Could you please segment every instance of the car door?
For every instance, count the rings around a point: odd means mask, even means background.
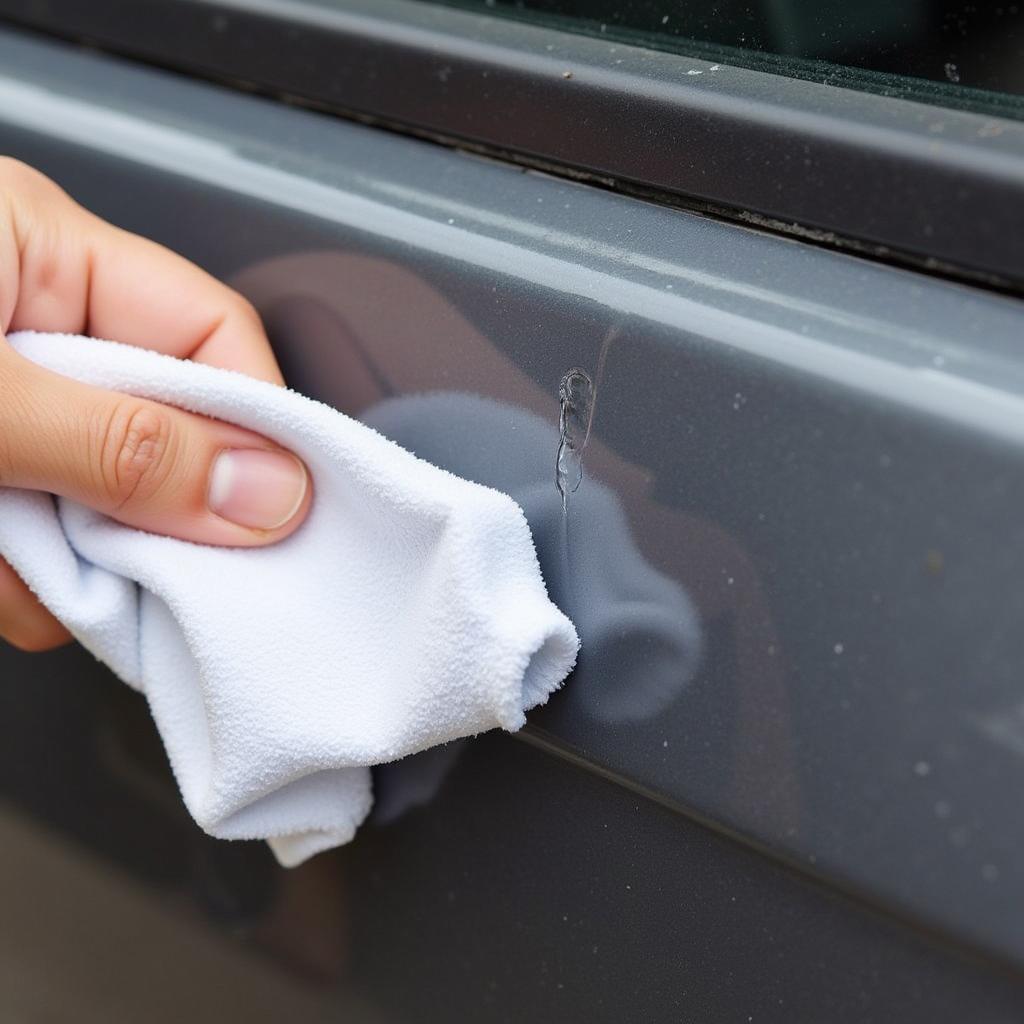
[[[1015,1020],[1023,1016],[1023,636],[1024,360],[1023,152],[1016,13],[987,31],[985,72],[947,56],[941,5],[907,4],[902,16],[772,4],[699,15],[645,4],[429,4],[408,0],[0,2],[0,151],[35,164],[98,214],[177,249],[246,294],[262,313],[290,385],[368,422],[432,462],[515,495],[528,515],[551,596],[575,618],[584,642],[577,671],[521,733],[465,740],[378,770],[375,815],[351,845],[284,872],[261,844],[216,842],[187,818],[143,701],[76,647],[43,656],[0,650],[1,1000],[12,1020],[720,1021]],[[889,42],[864,56],[853,43],[876,30]]]

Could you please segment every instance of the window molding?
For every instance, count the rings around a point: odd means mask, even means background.
[[[1024,290],[1024,123],[794,79],[412,0],[153,0],[141,6],[134,0],[0,0],[0,19],[285,98],[491,152],[764,227],[1016,291]]]

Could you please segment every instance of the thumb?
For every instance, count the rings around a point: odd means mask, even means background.
[[[94,388],[50,372],[5,347],[0,352],[0,484],[46,491],[79,501],[130,526],[198,542],[217,545],[252,546],[272,543],[290,534],[304,520],[312,496],[307,470],[296,457],[250,431],[154,402]]]

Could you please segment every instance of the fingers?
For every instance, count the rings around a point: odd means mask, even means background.
[[[67,630],[50,614],[9,565],[0,558],[0,636],[23,650],[35,652],[51,649],[69,641],[71,637]]]
[[[0,332],[24,329],[88,334],[238,371],[274,383],[284,382],[257,314],[242,297],[188,261],[153,242],[113,227],[77,205],[49,179],[18,162],[0,157],[0,213],[6,212],[9,227],[0,220]]]
[[[288,536],[303,520],[311,502],[308,475],[299,461],[266,440],[241,429],[145,401],[101,391],[51,374],[17,355],[2,342],[6,331],[23,329],[89,334],[229,369],[281,385],[282,377],[257,314],[243,298],[186,260],[156,244],[113,227],[83,209],[43,175],[15,161],[0,156],[0,484],[40,489],[77,500],[132,526],[203,543],[244,546],[269,544]],[[40,650],[65,642],[69,636],[6,563],[0,560],[0,635],[27,649]]]
[[[0,348],[0,484],[41,490],[68,497],[132,526],[201,543],[234,546],[256,546],[275,542],[289,535],[304,518],[311,499],[308,475],[301,461],[261,437],[237,427],[141,399],[102,390],[56,375],[21,357],[8,346]]]

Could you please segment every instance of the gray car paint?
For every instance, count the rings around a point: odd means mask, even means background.
[[[1020,788],[1024,745],[1019,516],[1024,409],[1019,302],[588,188],[98,56],[7,34],[0,36],[0,148],[49,172],[97,213],[169,244],[240,287],[264,313],[292,386],[366,418],[403,394],[475,395],[513,408],[505,431],[469,432],[457,414],[430,444],[436,462],[499,484],[513,453],[554,490],[559,381],[571,366],[587,370],[597,390],[582,482],[568,519],[602,488],[619,506],[638,558],[685,597],[700,660],[673,691],[646,702],[645,683],[664,666],[665,645],[622,622],[622,647],[586,643],[577,672],[523,736],[470,743],[408,797],[408,767],[381,778],[399,812],[305,874],[280,880],[255,847],[216,853],[183,822],[158,757],[130,753],[143,722],[134,704],[77,652],[36,659],[3,652],[7,794],[14,806],[100,850],[127,871],[195,889],[188,863],[230,863],[212,872],[230,907],[227,925],[259,948],[261,914],[306,883],[322,902],[345,898],[346,984],[338,990],[398,1019],[781,1019],[961,1019],[1016,1020],[1023,949]],[[572,584],[580,620],[601,617],[593,548],[563,564],[540,546],[552,590]],[[132,831],[108,774],[168,821],[166,850]],[[550,430],[548,451],[519,448],[515,431],[539,418]],[[61,783],[35,780],[31,756],[60,767]],[[277,962],[309,968],[296,939]]]
[[[0,0],[0,16],[149,61],[331,110],[547,167],[557,166],[612,188],[644,193],[805,238],[1003,285],[1020,293],[1024,287],[1024,134],[1019,97],[902,77],[868,76],[858,80],[884,96],[842,88],[824,62],[816,68],[826,81],[812,82],[781,76],[745,67],[753,55],[742,51],[710,52],[699,44],[688,56],[624,43],[612,18],[608,34],[585,35],[587,4],[572,4],[573,18],[553,18],[550,26],[527,23],[544,15],[537,5],[463,3],[478,12],[414,0],[156,0]],[[895,98],[892,89],[915,92],[941,106]]]

